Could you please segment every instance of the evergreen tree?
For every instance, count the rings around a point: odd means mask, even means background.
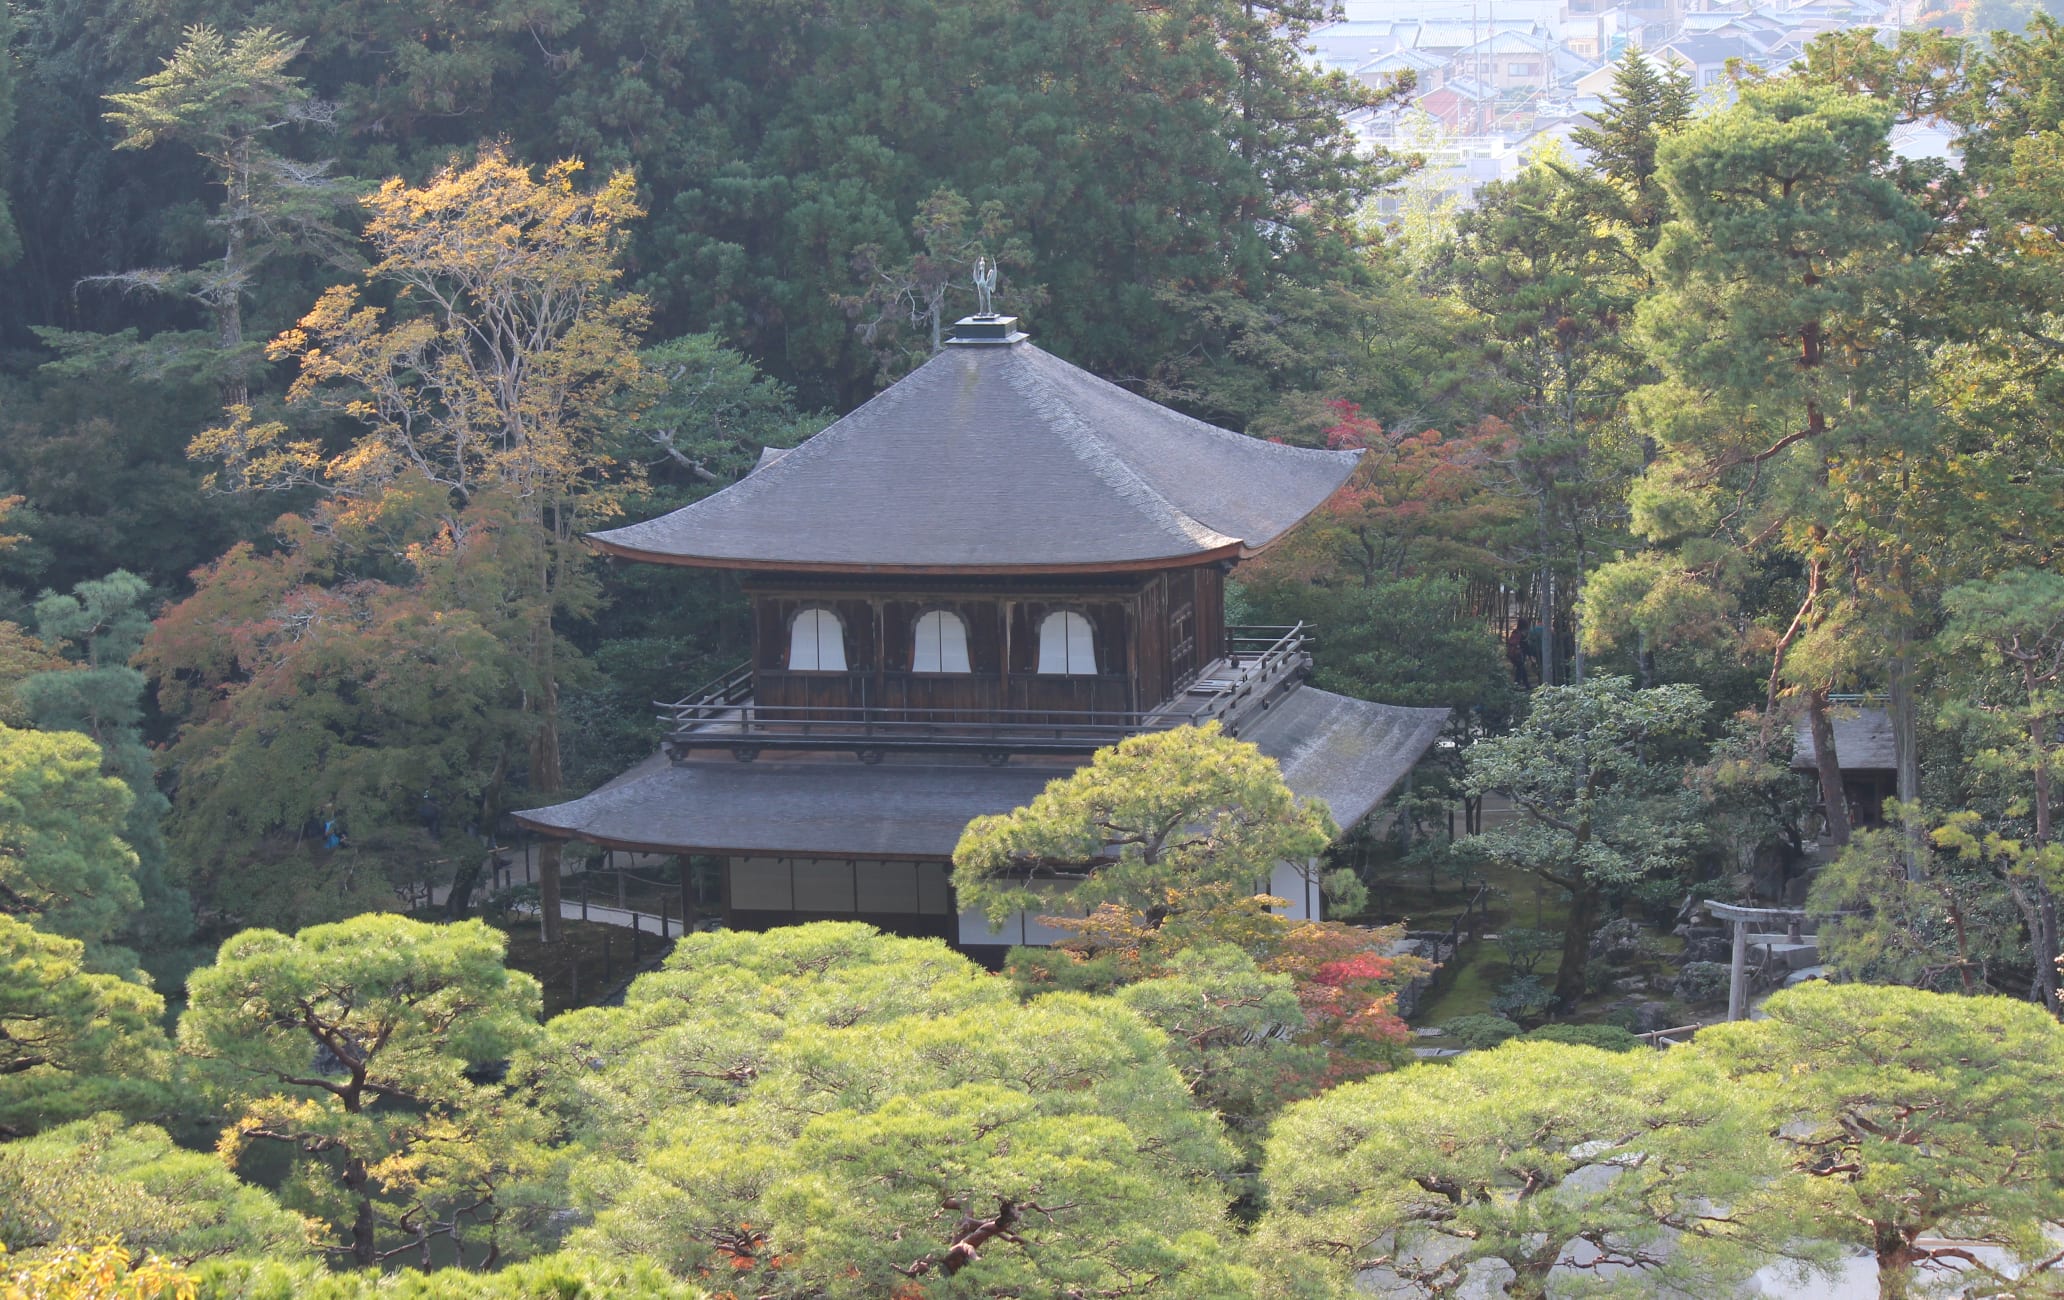
[[[12,263],[20,254],[19,234],[14,222],[7,192],[9,147],[15,124],[15,96],[16,80],[12,57],[10,53],[0,57],[0,268]],[[10,7],[0,7],[0,51],[12,51],[15,26]]]
[[[87,736],[69,732],[24,731],[0,726],[0,913],[26,919],[48,932],[97,944],[114,936],[140,905],[136,855],[120,837],[134,796],[119,778],[102,775],[102,750]]]
[[[221,1254],[293,1256],[309,1252],[308,1225],[297,1215],[284,1211],[266,1191],[243,1183],[212,1154],[177,1148],[163,1129],[150,1125],[125,1126],[115,1114],[103,1113],[0,1147],[0,1245],[16,1254],[57,1246],[113,1241],[135,1256],[148,1252],[185,1266]]]
[[[1526,1298],[1594,1294],[1725,1295],[1787,1245],[1788,1232],[1757,1224],[1774,1198],[1768,1182],[1781,1157],[1768,1120],[1709,1065],[1685,1051],[1616,1053],[1557,1043],[1521,1042],[1469,1053],[1451,1065],[1415,1068],[1338,1088],[1288,1111],[1269,1139],[1263,1175],[1270,1210],[1256,1232],[1275,1296],[1352,1296],[1367,1289],[1399,1294],[1499,1294]]]
[[[325,122],[328,112],[286,68],[300,52],[302,44],[266,27],[251,28],[229,38],[206,25],[191,28],[161,71],[142,80],[134,90],[108,95],[108,119],[123,131],[117,148],[145,149],[166,141],[191,146],[213,169],[224,196],[212,222],[221,234],[223,254],[191,270],[141,269],[92,279],[118,287],[172,295],[197,303],[210,317],[213,337],[197,364],[216,380],[224,407],[248,405],[256,347],[245,338],[244,304],[265,261],[286,252],[311,252],[341,260],[349,243],[332,222],[350,189],[327,175],[328,165],[297,163],[267,144],[272,136],[298,124]],[[153,338],[149,348],[163,353],[168,340]]]
[[[72,666],[27,676],[16,689],[38,730],[82,732],[102,746],[104,771],[126,783],[133,797],[120,834],[136,855],[142,910],[126,927],[128,941],[146,956],[164,962],[192,931],[191,901],[169,859],[162,821],[171,804],[158,788],[153,756],[143,740],[141,725],[146,679],[132,664],[150,629],[147,583],[120,569],[104,579],[79,584],[71,595],[48,594],[36,604],[38,631],[53,652],[65,655]]]
[[[0,1140],[16,1138],[106,1110],[139,1115],[160,1112],[165,1105],[168,1045],[159,1022],[164,1012],[164,999],[144,985],[86,970],[83,943],[40,931],[22,921],[0,914]]]
[[[1602,97],[1600,110],[1591,116],[1594,124],[1571,132],[1571,142],[1587,152],[1589,168],[1605,179],[1604,193],[1614,204],[1613,215],[1632,232],[1635,250],[1644,254],[1653,247],[1672,210],[1659,174],[1658,150],[1662,140],[1680,130],[1692,117],[1696,99],[1689,74],[1674,65],[1657,65],[1637,47],[1630,47],[1615,70],[1613,91]]]
[[[1249,743],[1231,739],[1214,722],[1131,737],[1096,753],[1089,765],[1053,783],[1029,805],[1007,814],[979,817],[969,824],[955,850],[954,888],[963,906],[982,912],[996,926],[1020,909],[1037,912],[1052,907],[1094,909],[1108,903],[1155,929],[1188,906],[1215,906],[1214,899],[1237,907],[1282,863],[1313,864],[1336,830],[1323,803],[1300,803],[1284,783],[1276,763]],[[1326,877],[1328,890],[1351,897],[1344,910],[1353,911],[1359,886],[1348,872]]]
[[[553,1020],[538,1054],[517,1063],[517,1076],[536,1079],[571,1144],[567,1188],[589,1219],[568,1241],[583,1253],[650,1258],[680,1277],[718,1276],[740,1293],[870,1297],[906,1292],[950,1297],[1124,1290],[1151,1276],[1157,1293],[1206,1297],[1250,1295],[1256,1281],[1225,1244],[1224,1183],[1234,1156],[1215,1119],[1194,1106],[1156,1031],[1111,1000],[1061,993],[1019,1005],[1008,986],[933,940],[894,939],[853,923],[820,923],[759,934],[691,934],[658,971],[633,983],[622,1007],[584,1009]]]
[[[1509,556],[1532,570],[1537,619],[1543,627],[1541,681],[1581,680],[1581,664],[1565,674],[1556,663],[1562,610],[1575,608],[1589,568],[1623,536],[1625,487],[1640,465],[1639,448],[1628,427],[1626,398],[1644,373],[1624,334],[1640,292],[1638,229],[1600,194],[1602,187],[1543,162],[1509,183],[1488,186],[1473,209],[1458,221],[1453,273],[1458,294],[1485,319],[1488,359],[1504,381],[1509,398],[1510,451],[1497,462],[1509,479],[1504,489],[1525,504],[1501,539]]]
[[[1634,526],[1664,550],[1620,562],[1606,587],[1623,609],[1598,608],[1599,642],[1628,627],[1654,644],[1720,627],[1724,611],[1744,596],[1756,621],[1746,645],[1769,654],[1768,704],[1789,685],[1803,694],[1812,724],[1830,833],[1842,843],[1850,831],[1827,702],[1830,691],[1862,674],[1879,649],[1898,645],[1920,562],[1903,519],[1905,467],[1931,445],[1925,316],[1918,316],[1929,270],[1915,257],[1932,230],[1929,218],[1888,173],[1889,106],[1798,81],[1744,85],[1739,103],[1683,129],[1660,147],[1659,174],[1675,212],[1650,259],[1659,287],[1640,304],[1637,333],[1662,378],[1636,394],[1637,425],[1659,445],[1659,457],[1634,495]]]
[[[1601,921],[1605,897],[1653,882],[1673,882],[1689,864],[1700,830],[1692,797],[1684,788],[1682,764],[1700,735],[1710,706],[1694,686],[1668,685],[1637,691],[1625,677],[1597,676],[1578,686],[1540,688],[1534,693],[1528,715],[1516,731],[1472,745],[1467,757],[1471,793],[1504,793],[1521,816],[1473,840],[1472,849],[1559,887],[1570,895],[1554,991],[1564,1008],[1574,1007],[1585,992],[1584,970],[1592,931]]]
[[[1741,1094],[1771,1107],[1788,1154],[1792,1228],[1870,1252],[1877,1267],[1880,1297],[1896,1300],[1929,1292],[1927,1270],[1953,1266],[1966,1295],[2039,1295],[2053,1288],[2060,1263],[2053,1238],[2064,1225],[2064,1141],[2052,1119],[2064,1103],[2064,1030],[2039,1008],[2000,997],[1960,997],[1892,987],[1814,983],[1774,994],[1762,1007],[1765,1018],[1702,1029],[1692,1053],[1716,1066]]]
[[[541,991],[535,979],[503,968],[505,936],[475,920],[441,927],[384,915],[369,915],[291,935],[252,929],[225,942],[215,964],[194,974],[179,1029],[179,1048],[231,1114],[218,1149],[233,1165],[254,1145],[274,1145],[298,1157],[286,1201],[326,1224],[329,1248],[361,1269],[407,1253],[429,1264],[430,1241],[438,1239],[465,1264],[496,1258],[496,1191],[524,1150],[522,1115],[487,1078],[535,1036]],[[479,1256],[467,1256],[466,1234],[475,1228],[487,1239]]]

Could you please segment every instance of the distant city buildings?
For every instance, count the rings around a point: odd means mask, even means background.
[[[1353,125],[1369,145],[1426,156],[1429,183],[1464,197],[1486,182],[1513,177],[1544,148],[1578,152],[1568,140],[1611,92],[1616,64],[1630,47],[1645,50],[1656,62],[1683,70],[1701,94],[1725,95],[1731,63],[1778,71],[1799,58],[1810,41],[1827,32],[1863,26],[1892,33],[1912,20],[1913,0],[1549,0],[1345,0],[1345,19],[1313,34],[1312,56],[1323,67],[1343,71],[1373,87],[1387,86],[1409,73],[1416,85],[1409,104],[1365,115]],[[1925,126],[1896,143],[1906,156],[1949,156],[1947,131]]]

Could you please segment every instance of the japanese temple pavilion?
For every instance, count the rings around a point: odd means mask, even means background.
[[[940,936],[970,950],[1055,937],[1030,916],[996,929],[956,905],[949,880],[951,852],[971,818],[1016,808],[1123,736],[1211,720],[1274,757],[1299,796],[1323,798],[1343,827],[1363,819],[1431,744],[1446,711],[1390,707],[1311,688],[1307,629],[1226,626],[1225,575],[1319,507],[1351,474],[1357,454],[1277,445],[1206,425],[1101,380],[1031,345],[1008,316],[961,320],[952,342],[918,370],[793,450],[768,453],[745,480],[663,517],[591,535],[597,548],[630,561],[738,570],[753,609],[753,658],[700,692],[665,708],[662,752],[586,797],[521,815],[539,833],[633,850],[722,858],[722,917],[729,926],[752,929],[826,918],[861,919],[891,932]],[[1311,864],[1283,864],[1270,884],[1298,916],[1318,913]]]

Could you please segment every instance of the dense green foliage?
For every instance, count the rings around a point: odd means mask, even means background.
[[[112,975],[91,973],[84,967],[82,943],[41,931],[13,918],[0,915],[0,1136],[14,1137],[104,1109],[149,1115],[162,1106],[168,1044],[158,1022],[164,1011],[163,998],[145,986]]]
[[[540,994],[535,980],[502,967],[504,937],[477,921],[439,927],[387,916],[370,915],[289,935],[250,930],[225,943],[215,964],[195,974],[179,1029],[181,1051],[196,1064],[195,1075],[230,1113],[220,1150],[233,1167],[255,1146],[277,1144],[301,1156],[283,1190],[289,1205],[327,1223],[332,1248],[365,1267],[441,1236],[462,1257],[461,1232],[477,1223],[493,1243],[496,1186],[507,1181],[523,1125],[498,1103],[499,1090],[477,1077],[482,1068],[506,1060],[534,1036]]]
[[[1358,147],[1349,118],[1402,96],[1313,68],[1303,47],[1325,4],[1074,0],[518,0],[147,5],[21,0],[0,7],[0,1246],[0,1294],[160,1294],[190,1271],[201,1296],[1346,1295],[1356,1286],[1719,1295],[1761,1265],[1868,1253],[1887,1297],[1943,1281],[1973,1296],[2053,1294],[2064,1213],[2057,779],[2064,756],[2064,27],[2012,0],[1963,4],[1949,34],[1840,32],[1711,98],[1634,52],[1588,125],[1447,220],[1375,216],[1400,160]],[[977,257],[1042,345],[1130,389],[1251,435],[1363,453],[1353,477],[1303,528],[1236,572],[1229,622],[1315,623],[1318,688],[1452,712],[1437,744],[1370,825],[1340,829],[1252,747],[1206,728],[1133,737],[960,842],[957,902],[991,919],[1054,912],[1069,941],[986,972],[938,944],[837,924],[687,937],[621,997],[547,1022],[501,931],[462,919],[512,811],[594,787],[652,751],[649,708],[723,672],[753,644],[737,578],[598,564],[578,534],[717,492],[920,362],[965,309]],[[1618,986],[1613,929],[1671,917],[1684,898],[1807,895],[1834,978],[1662,1054],[1613,1024],[1530,1025]],[[1397,998],[1426,968],[1393,927],[1287,922],[1256,889],[1289,863],[1339,911],[1400,915],[1398,862],[1437,904],[1442,870],[1526,881],[1560,921],[1502,927],[1509,984],[1447,1025],[1461,1060],[1415,1064]],[[1891,723],[1896,805],[1850,805],[1834,739],[1858,695]],[[1958,167],[1897,157],[1894,128],[1930,120],[1954,132]],[[447,926],[396,916],[396,888],[448,887]],[[536,856],[546,938],[557,951],[557,842]],[[1678,992],[1696,1002],[1723,968],[1701,959]]]

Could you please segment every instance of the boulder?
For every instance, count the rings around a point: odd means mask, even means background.
[[[1725,963],[1731,961],[1732,949],[1731,938],[1725,935],[1698,934],[1687,938],[1683,956],[1684,962],[1716,962]]]
[[[1629,961],[1640,954],[1644,932],[1639,923],[1627,918],[1615,918],[1598,927],[1590,936],[1588,950],[1591,958],[1602,958],[1612,961]]]
[[[1647,1033],[1673,1027],[1674,1016],[1668,1003],[1659,1001],[1645,1001],[1637,1004],[1634,1009],[1634,1033]]]

